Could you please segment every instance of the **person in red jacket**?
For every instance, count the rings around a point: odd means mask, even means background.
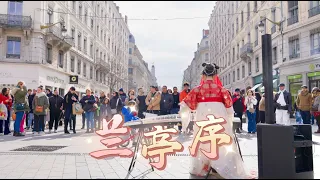
[[[244,103],[244,98],[242,97],[240,93],[240,89],[238,87],[235,91],[233,97],[232,95],[233,104],[233,108],[235,113],[235,117],[241,118],[240,119],[241,122],[240,129],[242,132],[242,126],[243,122],[242,117],[244,112],[246,111],[246,107]],[[237,131],[239,132],[238,129]]]
[[[6,121],[2,120],[0,120],[0,135],[6,135],[10,134],[9,124],[10,120],[11,114],[10,114],[12,106],[12,99],[10,93],[9,95],[9,90],[7,88],[3,88],[1,93],[0,96],[0,103],[2,103],[6,105],[8,112],[8,116]],[[4,132],[3,129],[3,123],[4,125]]]

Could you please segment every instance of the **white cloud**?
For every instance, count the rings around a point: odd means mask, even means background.
[[[130,31],[134,35],[137,45],[145,60],[150,64],[154,63],[156,68],[156,75],[159,85],[166,85],[170,87],[176,86],[180,87],[182,82],[183,72],[190,63],[196,50],[197,44],[202,39],[202,29],[208,29],[208,21],[215,2],[213,1],[170,1],[166,2],[162,1],[132,1],[128,2],[124,1],[114,1],[119,7],[122,14],[128,16],[128,22]],[[193,17],[208,17],[206,18],[171,20],[133,20],[136,19],[152,19],[191,18]]]

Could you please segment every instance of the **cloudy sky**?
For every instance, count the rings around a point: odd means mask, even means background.
[[[134,1],[130,2],[122,1],[114,1],[118,5],[123,16],[127,14],[128,18],[129,29],[134,36],[138,47],[143,56],[145,61],[149,63],[149,68],[153,62],[156,68],[156,75],[159,85],[166,85],[171,88],[175,86],[181,87],[183,72],[190,63],[197,48],[197,43],[202,39],[202,29],[208,29],[208,23],[211,11],[213,10],[215,1],[170,1],[166,2],[160,1]],[[207,18],[186,19],[178,20],[133,20],[136,19],[155,19],[178,18],[190,18],[192,17],[209,17]]]

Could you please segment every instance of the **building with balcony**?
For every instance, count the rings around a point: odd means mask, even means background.
[[[122,15],[119,11],[119,7],[112,1],[10,1],[2,1],[0,5],[0,86],[15,86],[18,80],[22,80],[26,82],[28,88],[35,88],[41,85],[50,89],[58,88],[61,95],[65,94],[71,86],[75,86],[77,91],[84,94],[86,88],[90,88],[96,93],[102,90],[108,92],[121,88],[128,89],[128,70],[129,45],[128,38],[130,33],[128,28],[127,17]],[[69,78],[72,75],[77,75],[79,79],[78,84],[72,85]]]
[[[153,72],[155,72],[155,68],[156,67],[152,66],[152,71],[149,70],[148,65],[143,59],[143,57],[136,44],[134,36],[131,33],[129,36],[129,51],[128,70],[129,82],[128,87],[129,85],[129,90],[132,89],[136,91],[137,93],[139,88],[143,88],[144,92],[148,92],[151,85],[157,85],[155,75],[155,73],[152,73]]]
[[[200,42],[200,43],[197,44],[197,51],[194,52],[194,57],[187,69],[184,72],[184,76],[182,84],[183,84],[186,82],[190,83],[190,85],[192,88],[199,85],[200,84],[201,76],[203,69],[202,64],[205,63],[210,63],[209,54],[209,30],[203,30],[202,33],[202,38]]]
[[[232,91],[236,88],[245,89],[248,85],[258,90],[262,87],[262,64],[261,33],[258,28],[260,21],[265,24],[264,28],[264,32],[272,35],[272,55],[274,78],[274,89],[277,90],[277,85],[281,82],[286,84],[288,89],[295,98],[302,84],[309,85],[310,88],[320,86],[320,50],[320,5],[318,1],[228,1],[224,2],[217,2],[211,15],[209,22],[210,35],[209,36],[211,61],[223,67],[218,73],[225,87]],[[275,22],[283,21],[282,25],[283,29],[282,33],[279,27],[264,18],[260,19],[261,15]],[[281,8],[284,13],[281,18]],[[221,14],[227,14],[222,17]]]

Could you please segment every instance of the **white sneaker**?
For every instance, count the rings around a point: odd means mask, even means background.
[[[54,133],[57,133],[57,130],[54,130]]]
[[[49,134],[51,134],[51,131],[53,130],[49,130]]]
[[[45,133],[46,132],[42,131],[41,130],[40,135],[45,135]]]
[[[4,136],[4,133],[0,133],[0,136]]]

